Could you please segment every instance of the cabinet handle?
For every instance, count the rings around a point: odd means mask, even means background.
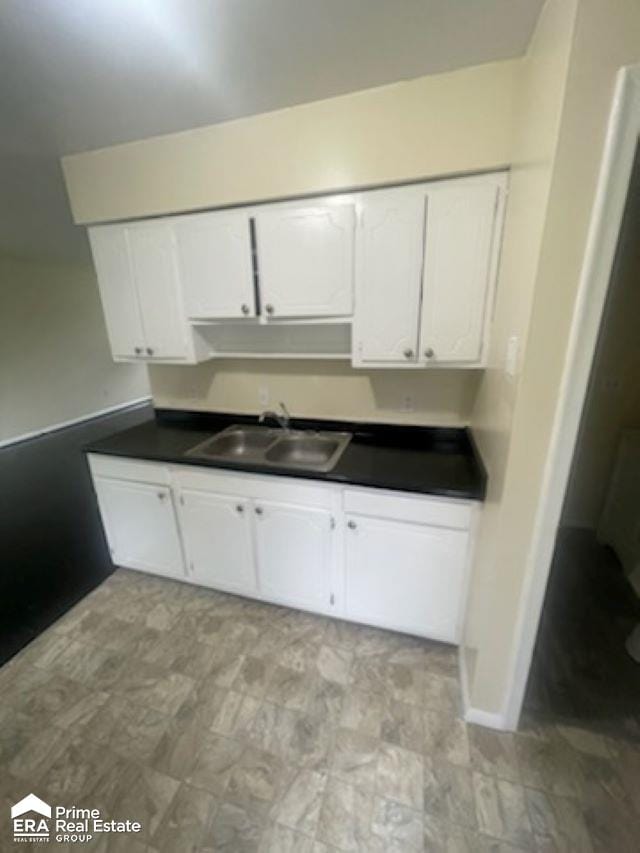
[[[141,347],[135,347],[134,350],[135,354],[138,355],[142,354],[143,350],[143,348]]]
[[[413,358],[414,353],[412,349],[410,348],[406,348],[403,352],[405,358],[409,359]]]
[[[240,514],[242,514],[244,511],[244,506],[240,504],[239,503],[236,507],[236,511]]]
[[[263,514],[263,510],[261,506],[260,508],[259,506],[255,508],[255,514],[260,516]]]
[[[152,356],[154,351],[153,348],[147,346],[146,351],[149,356]]]
[[[355,530],[357,527],[357,525],[355,521],[351,520],[349,520],[347,524],[347,527],[351,530]]]
[[[430,359],[431,358],[435,355],[434,350],[430,347],[426,349],[424,353],[425,357]]]
[[[265,308],[267,314],[272,315],[274,312],[274,306],[271,304],[267,304],[266,303]]]
[[[242,304],[241,309],[241,310],[244,315],[248,315],[250,311],[249,305],[247,304]]]
[[[162,501],[165,500],[166,497],[166,493],[161,491],[160,490],[157,494],[158,499]]]

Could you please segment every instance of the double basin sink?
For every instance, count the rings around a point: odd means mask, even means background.
[[[350,433],[336,432],[319,432],[304,430],[276,429],[258,426],[233,425],[187,451],[187,456],[216,461],[256,464],[281,468],[301,469],[319,472],[329,472],[334,468],[352,437]]]

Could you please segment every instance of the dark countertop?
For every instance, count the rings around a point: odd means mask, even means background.
[[[486,471],[467,428],[402,426],[302,419],[294,418],[291,423],[294,428],[350,431],[353,437],[334,469],[327,473],[298,470],[253,464],[213,461],[185,456],[187,450],[233,423],[256,424],[256,416],[220,414],[157,409],[155,419],[91,443],[84,448],[86,452],[208,467],[248,471],[255,473],[334,482],[458,498],[483,500],[486,488]]]

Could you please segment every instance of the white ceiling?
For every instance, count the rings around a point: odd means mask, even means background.
[[[0,252],[74,258],[85,251],[85,236],[71,224],[59,164],[61,155],[199,126],[427,74],[521,55],[525,50],[544,0],[1,0],[0,15]]]

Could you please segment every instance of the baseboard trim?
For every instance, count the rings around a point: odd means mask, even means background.
[[[503,731],[507,730],[506,720],[503,714],[499,713],[489,712],[479,709],[466,706],[464,713],[464,718],[465,722],[482,726],[491,729]]]
[[[466,713],[469,706],[469,695],[468,672],[464,648],[464,643],[461,641],[458,647],[458,666],[463,714],[466,718]]]
[[[463,717],[466,722],[501,731],[507,729],[506,718],[502,713],[489,712],[484,710],[472,707],[469,700],[469,693],[468,670],[464,651],[464,647],[461,643],[458,650],[459,669],[463,711]]]
[[[66,421],[54,424],[26,433],[0,441],[0,449],[9,446],[20,443],[95,419],[105,415],[111,414],[125,410],[139,408],[151,401],[152,396],[146,396],[118,404]]]

